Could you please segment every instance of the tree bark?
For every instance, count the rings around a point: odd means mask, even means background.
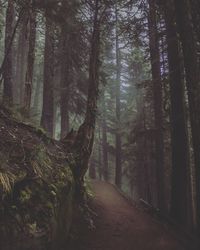
[[[116,156],[115,154],[116,164],[115,183],[119,188],[121,188],[122,176],[122,161],[121,157],[122,157],[121,138],[121,133],[120,129],[121,121],[121,103],[120,99],[121,75],[121,66],[120,53],[119,44],[118,25],[118,14],[117,5],[115,10],[116,34],[116,69],[117,67],[116,76],[116,139],[115,137],[116,143]]]
[[[192,14],[192,18],[195,34],[197,38],[198,42],[200,42],[200,4],[199,0],[191,0]],[[200,47],[197,49],[200,50]],[[199,58],[200,60],[200,55]]]
[[[192,133],[194,156],[196,175],[196,194],[197,200],[196,198],[197,210],[197,219],[198,229],[200,233],[200,171],[200,115],[199,117],[200,111],[200,80],[199,63],[193,26],[191,20],[191,8],[189,0],[183,0],[180,6],[179,0],[174,0],[175,4],[176,19],[178,26],[180,37],[182,43],[184,59],[184,63],[185,67],[187,88],[189,104],[190,114]]]
[[[183,68],[181,60],[181,53],[177,34],[177,30],[175,18],[175,10],[173,5],[173,1],[167,1],[164,6],[164,13],[165,17],[167,34],[168,54],[169,69],[170,89],[171,111],[171,134],[172,156],[172,181],[171,204],[171,214],[174,219],[180,223],[184,225],[188,223],[189,215],[191,218],[191,213],[192,209],[188,209],[191,203],[191,198],[190,167],[189,145],[188,138],[188,133],[185,109],[184,81],[183,76]]]
[[[28,26],[29,20],[29,12],[26,8],[23,15],[20,23],[20,27],[18,36],[17,47],[16,71],[14,88],[15,96],[15,103],[21,107],[22,108],[24,108],[24,103],[25,99],[24,98],[25,88],[26,76],[28,59],[29,45],[30,30]]]
[[[91,157],[89,165],[89,177],[92,179],[96,179],[96,168],[94,160],[92,156]]]
[[[12,105],[13,103],[13,70],[12,55],[13,49],[11,44],[11,48],[9,48],[9,46],[11,42],[13,30],[14,18],[14,4],[13,0],[9,0],[6,14],[6,18],[5,37],[5,53],[6,59],[4,65],[3,73],[4,83],[3,98],[3,102],[6,104]]]
[[[61,93],[61,101],[60,105],[61,113],[61,136],[62,140],[68,133],[70,129],[69,126],[69,95],[70,97],[69,88],[70,83],[69,76],[70,74],[69,69],[70,71],[69,62],[69,50],[70,48],[68,43],[68,39],[69,35],[67,31],[65,26],[62,27],[61,38],[61,52],[62,52],[60,56],[61,62],[61,79],[60,83]]]
[[[49,136],[53,136],[53,125],[54,117],[53,119],[54,113],[54,81],[54,50],[54,34],[53,23],[52,23],[47,14],[46,19],[46,27],[45,42],[44,63],[44,69],[43,90],[43,105],[42,112],[41,125],[47,132]]]
[[[88,162],[92,151],[94,139],[95,123],[96,123],[97,107],[98,94],[99,90],[99,66],[100,44],[100,30],[99,9],[100,11],[99,4],[99,0],[95,0],[94,18],[93,27],[93,32],[91,42],[91,48],[89,68],[89,82],[87,104],[87,108],[84,122],[80,127],[77,134],[73,147],[74,154],[76,155],[76,160],[74,168],[74,175],[77,181],[78,179],[81,185],[82,181],[83,183],[83,179],[88,168]]]
[[[28,26],[27,24],[29,31],[29,46],[27,60],[27,65],[25,81],[24,100],[24,109],[27,116],[31,115],[30,114],[31,102],[32,91],[33,75],[34,65],[35,57],[35,53],[36,33],[36,11],[31,5],[29,8],[29,17]]]
[[[103,164],[102,161],[103,163],[102,158],[102,143],[101,128],[100,122],[99,120],[98,133],[98,165],[99,179],[102,180],[103,178],[103,173],[104,175],[102,167]]]
[[[161,211],[165,211],[164,178],[164,153],[163,118],[163,113],[162,90],[162,84],[161,71],[160,58],[159,45],[157,28],[156,11],[156,7],[155,0],[149,0],[149,15],[148,19],[149,31],[150,47],[150,51],[152,71],[153,90],[154,100],[154,105],[155,127],[156,131],[155,136],[155,151],[156,163],[157,185],[157,193],[158,207]]]
[[[105,99],[105,95],[103,95],[103,99],[102,104],[103,108],[102,115],[102,144],[103,160],[103,171],[104,179],[105,181],[109,181],[109,174],[108,159],[108,155],[107,138],[107,132],[106,115],[106,110]]]

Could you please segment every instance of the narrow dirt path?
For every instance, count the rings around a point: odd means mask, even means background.
[[[193,248],[186,248],[167,230],[158,222],[149,215],[133,206],[119,193],[115,187],[109,184],[103,182],[95,181],[91,183],[95,194],[95,198],[93,202],[93,208],[98,215],[95,225],[96,225],[96,229],[91,231],[83,230],[79,239],[73,249],[76,250],[190,250]]]

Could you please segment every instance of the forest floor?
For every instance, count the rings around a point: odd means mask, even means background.
[[[124,197],[120,193],[113,185],[98,181],[92,181],[92,189],[94,190],[95,196],[91,205],[93,210],[97,215],[95,222],[95,229],[91,230],[87,229],[84,223],[80,224],[80,232],[78,233],[79,237],[73,240],[70,250],[190,250],[194,248],[191,246],[186,246],[184,240],[181,240],[175,232],[166,225],[159,222],[159,220],[132,204]]]

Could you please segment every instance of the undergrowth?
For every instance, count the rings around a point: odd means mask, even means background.
[[[24,124],[9,110],[0,108],[0,197],[1,201],[0,206],[0,234],[1,240],[5,245],[8,238],[9,245],[12,238],[13,242],[13,250],[30,249],[26,242],[40,242],[39,246],[34,247],[38,250],[47,248],[47,245],[57,241],[61,242],[61,236],[66,239],[70,228],[73,209],[75,183],[70,166],[73,161],[72,155],[67,155],[63,149],[61,144],[47,137],[41,129],[36,128],[29,124]],[[21,240],[22,238],[27,240]]]

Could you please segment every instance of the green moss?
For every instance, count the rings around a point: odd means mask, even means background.
[[[20,193],[20,197],[19,198],[21,203],[23,203],[28,202],[31,198],[32,192],[29,188],[25,188],[27,189],[21,191]]]

